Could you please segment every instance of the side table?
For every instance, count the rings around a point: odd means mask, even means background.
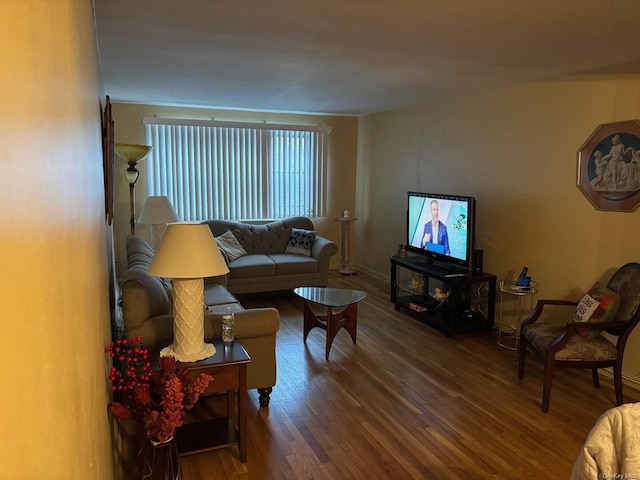
[[[520,333],[520,324],[531,311],[533,307],[533,301],[537,291],[538,283],[532,280],[529,287],[522,287],[518,286],[514,283],[505,283],[505,281],[500,281],[499,287],[500,291],[500,310],[499,321],[497,322],[498,336],[498,345],[513,350],[517,350]],[[505,303],[508,300],[512,300],[512,304],[510,312],[508,312],[509,320],[506,320]]]
[[[247,364],[251,362],[251,358],[238,340],[226,344],[217,339],[213,342],[217,352],[211,357],[200,361],[187,363],[177,362],[178,366],[185,367],[188,371],[187,378],[196,377],[203,372],[215,377],[203,395],[226,392],[227,396],[227,416],[219,418],[184,424],[176,430],[176,439],[179,455],[195,454],[238,443],[239,458],[241,462],[246,462],[247,458]],[[235,423],[234,394],[237,389],[237,429]]]

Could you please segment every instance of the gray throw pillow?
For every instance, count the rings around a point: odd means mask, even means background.
[[[230,230],[227,230],[225,233],[215,238],[217,244],[227,263],[237,259],[248,254]]]

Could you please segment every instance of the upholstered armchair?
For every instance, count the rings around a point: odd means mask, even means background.
[[[611,319],[604,321],[574,321],[574,315],[579,302],[560,300],[539,300],[534,310],[521,324],[518,369],[518,378],[523,379],[526,353],[529,347],[544,360],[543,393],[541,407],[544,412],[548,412],[554,367],[591,368],[594,386],[599,387],[598,369],[612,367],[617,405],[623,404],[622,379],[622,365],[625,346],[630,333],[640,320],[640,264],[633,262],[625,265],[616,271],[607,284],[608,291],[616,293],[616,310]],[[546,307],[555,308],[562,307],[566,309],[565,323],[548,322],[543,312]],[[606,332],[608,337],[601,333]],[[585,301],[584,297],[580,305]]]

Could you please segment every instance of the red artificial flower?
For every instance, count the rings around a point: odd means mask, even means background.
[[[176,367],[175,357],[159,357],[157,370],[151,373],[150,364],[147,360],[148,351],[142,347],[140,335],[130,341],[118,340],[110,344],[104,351],[113,359],[116,365],[111,370],[109,375],[114,391],[123,392],[129,403],[128,407],[118,401],[109,405],[109,411],[119,418],[129,418],[133,416],[144,425],[146,436],[159,442],[165,442],[174,436],[177,428],[182,425],[184,413],[192,408],[213,379],[210,375],[201,374],[193,380],[187,380],[187,370],[182,367]]]

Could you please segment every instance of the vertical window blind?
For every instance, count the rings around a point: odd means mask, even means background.
[[[326,208],[326,168],[329,128],[285,125],[253,124],[233,122],[199,121],[145,118],[146,142],[153,147],[147,166],[148,194],[168,196],[182,221],[200,221],[208,219],[253,220],[278,219],[298,215],[312,217],[324,217]]]

